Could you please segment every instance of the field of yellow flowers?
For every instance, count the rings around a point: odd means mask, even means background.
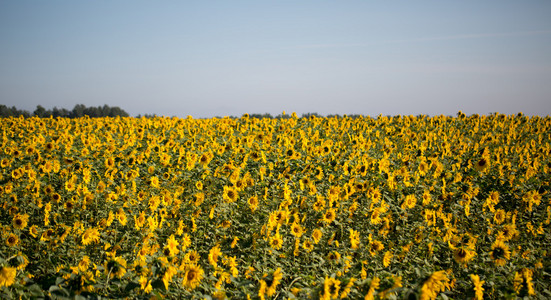
[[[170,298],[291,299],[469,299],[531,297],[535,299],[551,298],[551,199],[550,195],[551,147],[551,118],[496,114],[467,116],[461,112],[455,117],[304,117],[290,116],[276,119],[230,118],[195,119],[191,118],[6,118],[1,120],[0,183],[1,210],[0,279],[0,299],[41,297],[66,298],[149,298],[153,296]]]

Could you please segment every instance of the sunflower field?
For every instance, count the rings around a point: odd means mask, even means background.
[[[467,116],[460,112],[456,116],[298,117],[294,114],[280,118],[184,118],[5,118],[1,120],[0,183],[0,229],[0,298],[96,299],[100,298],[241,299],[438,299],[551,298],[551,194],[551,118],[496,114]]]

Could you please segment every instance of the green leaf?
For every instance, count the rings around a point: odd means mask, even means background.
[[[30,286],[29,285],[28,290],[30,294],[31,295],[35,297],[44,297],[44,294],[41,288],[38,284],[34,284]]]
[[[165,285],[161,279],[158,279],[151,282],[151,286],[155,289],[159,289],[165,291],[166,291]]]
[[[127,292],[134,290],[135,288],[140,287],[140,284],[135,282],[132,282],[128,283],[125,287],[124,291]]]

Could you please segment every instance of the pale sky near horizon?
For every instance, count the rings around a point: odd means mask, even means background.
[[[384,115],[455,115],[460,110],[467,114],[496,112],[514,114],[521,111],[528,115],[551,116],[551,1],[197,1],[0,1],[0,103],[33,112],[37,105],[71,109],[77,104],[119,106],[131,115],[148,114],[185,117],[239,116],[245,113],[269,113],[275,116],[284,111],[298,113]]]

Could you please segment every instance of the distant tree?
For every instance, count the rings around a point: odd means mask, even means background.
[[[110,116],[111,110],[111,108],[109,106],[105,105],[103,107],[99,107],[98,105],[98,109],[100,112],[102,117],[103,116]]]
[[[140,114],[136,117],[140,118],[144,117],[145,118],[152,118],[159,117],[155,114],[146,114],[142,115]]]
[[[290,115],[288,114],[282,115],[284,114],[280,114],[278,115],[274,118],[279,119],[289,119],[290,117]]]
[[[29,117],[30,115],[31,114],[27,111],[23,110],[18,110],[15,106],[9,107],[8,107],[4,105],[0,105],[0,116],[3,117],[15,117],[20,116]]]
[[[45,116],[46,110],[43,106],[39,105],[37,105],[37,106],[33,113],[34,116],[41,117],[41,118]]]
[[[92,118],[105,116],[101,107],[88,107],[83,110],[83,114]]]
[[[8,117],[12,116],[12,111],[7,106],[3,105],[1,105],[0,110],[1,116],[4,117]]]
[[[70,117],[74,118],[83,117],[84,115],[84,111],[86,108],[86,106],[82,104],[76,104],[71,112]]]
[[[250,114],[249,117],[251,118],[262,119],[262,115],[260,114],[254,113],[256,114]]]
[[[303,113],[301,117],[304,118],[308,118],[312,116],[318,117],[322,117],[322,116],[315,112],[313,113]]]
[[[129,116],[128,113],[121,109],[120,107],[116,106],[111,108],[110,115],[108,116],[114,117],[119,116],[123,117],[127,117]]]
[[[94,117],[114,117],[118,116],[125,117],[129,116],[127,112],[118,107],[111,107],[106,105],[95,107],[87,107],[82,104],[78,104],[70,111],[64,108],[60,108],[54,107],[53,110],[46,110],[42,105],[37,105],[36,109],[33,111],[32,116],[43,118],[51,117],[60,117],[77,118],[85,116]],[[14,106],[10,108],[5,105],[0,105],[0,117],[20,116],[29,117],[32,115],[27,111],[23,110],[19,110]]]
[[[70,112],[67,109],[63,108],[59,109],[56,107],[55,106],[52,110],[52,115],[54,118],[57,117],[68,117],[70,116]]]
[[[250,117],[251,118],[263,119],[266,118],[272,119],[273,118],[271,114],[267,113],[262,114],[254,113],[256,114],[251,114]]]

